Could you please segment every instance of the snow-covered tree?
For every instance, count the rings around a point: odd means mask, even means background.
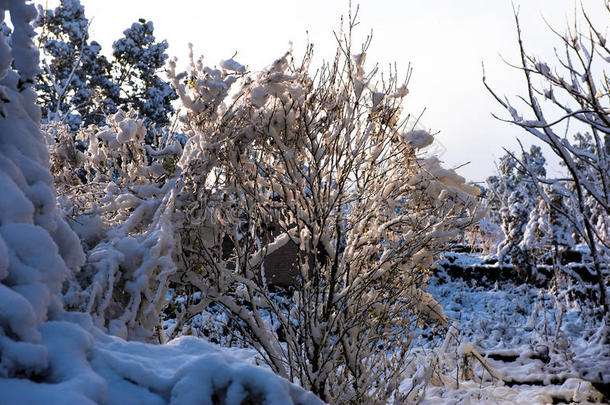
[[[89,38],[89,21],[79,0],[62,0],[55,9],[47,10],[40,6],[36,25],[40,31],[40,42],[43,53],[43,68],[36,85],[45,120],[53,119],[68,123],[74,132],[79,126],[104,123],[106,115],[115,113],[119,109],[127,110],[132,107],[145,120],[147,126],[163,126],[167,124],[173,111],[171,101],[177,98],[169,83],[158,77],[167,57],[165,51],[168,46],[167,41],[155,42],[153,23],[141,20],[124,31],[124,37],[113,43],[113,58],[110,62],[101,52],[101,46]]]
[[[535,264],[535,255],[528,244],[523,244],[524,234],[531,215],[536,206],[538,197],[536,192],[519,163],[528,164],[537,175],[545,176],[545,161],[540,147],[533,145],[529,152],[523,152],[519,162],[511,151],[500,159],[498,167],[498,175],[488,179],[488,183],[493,190],[496,206],[505,238],[498,246],[498,255],[500,263],[509,258],[516,271],[527,277],[533,272]]]
[[[101,46],[89,38],[89,21],[85,16],[84,8],[78,0],[62,0],[54,10],[44,10],[39,4],[39,14],[35,24],[41,31],[39,40],[43,54],[42,70],[36,82],[39,103],[42,107],[43,120],[58,120],[68,123],[73,131],[81,125],[85,126],[103,121],[105,114],[116,110],[115,102],[108,97],[116,86],[111,79],[110,74],[111,65],[105,57],[100,54]]]
[[[166,63],[167,55],[165,51],[168,46],[167,41],[155,42],[153,22],[141,19],[123,32],[125,37],[113,42],[113,54],[114,58],[112,68],[113,78],[118,87],[119,93],[112,95],[116,105],[125,109],[129,107],[134,109],[151,124],[162,126],[169,123],[169,117],[174,110],[171,103],[177,96],[170,84],[159,77],[159,73]]]
[[[565,210],[564,196],[554,190],[552,185],[542,185],[551,205],[543,198],[539,197],[529,216],[528,221],[525,226],[519,248],[531,255],[536,266],[550,262],[554,270],[555,284],[561,284],[566,277],[577,283],[583,283],[582,279],[578,274],[566,267],[565,256],[568,249],[573,248],[576,244],[573,236],[574,230],[570,223],[564,220],[553,207],[559,207]],[[539,278],[543,277],[534,266],[531,271],[535,277]]]
[[[509,114],[507,121],[513,123],[549,146],[565,167],[566,177],[550,179],[526,162],[519,164],[538,193],[552,209],[571,225],[589,249],[597,281],[599,304],[609,323],[608,287],[610,255],[609,233],[610,203],[610,128],[609,99],[610,89],[605,69],[610,61],[610,49],[602,32],[593,24],[586,11],[582,8],[582,30],[577,23],[564,34],[557,34],[565,52],[557,53],[558,63],[553,69],[548,63],[533,56],[526,51],[521,34],[518,13],[515,13],[522,70],[528,91],[525,97],[526,107],[530,117],[524,117],[510,102],[495,94],[490,87],[485,85]],[[556,205],[548,189],[563,196],[564,206]],[[610,4],[604,2],[605,9],[610,13]],[[549,183],[553,187],[544,187]]]
[[[120,110],[107,119],[107,125],[101,128],[96,126],[79,131],[75,137],[68,127],[58,125],[47,128],[51,153],[52,171],[60,192],[60,205],[74,229],[79,235],[87,253],[87,264],[81,273],[68,280],[70,285],[63,295],[68,307],[84,310],[91,314],[96,325],[124,338],[149,341],[153,335],[157,336],[161,310],[166,305],[167,276],[176,269],[172,256],[174,252],[174,232],[171,223],[171,208],[160,207],[175,184],[175,162],[182,152],[181,144],[173,139],[156,140],[159,150],[152,149],[145,141],[147,131],[142,118],[138,119],[133,111],[128,114]],[[87,146],[82,152],[75,147],[75,141]]]

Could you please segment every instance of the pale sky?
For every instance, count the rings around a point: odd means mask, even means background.
[[[440,131],[437,139],[446,150],[441,157],[447,167],[457,167],[467,162],[471,163],[459,169],[459,173],[471,181],[481,181],[495,172],[494,161],[504,154],[502,147],[517,150],[517,135],[528,146],[533,139],[515,128],[494,119],[490,112],[502,113],[501,108],[483,87],[481,62],[485,63],[487,79],[499,93],[511,97],[524,91],[521,73],[507,66],[499,55],[512,62],[518,62],[516,35],[511,0],[360,0],[360,23],[356,33],[356,44],[373,30],[373,41],[366,60],[369,67],[378,61],[382,68],[395,61],[403,74],[410,61],[413,71],[404,110],[416,115],[426,108],[422,121],[425,127],[435,132]],[[236,60],[256,71],[269,64],[287,50],[289,41],[293,42],[296,56],[302,55],[307,39],[314,44],[317,58],[331,59],[334,55],[335,41],[332,32],[337,29],[340,16],[347,13],[348,1],[318,0],[299,1],[291,0],[255,1],[251,0],[215,1],[180,0],[81,0],[91,24],[91,37],[101,43],[104,53],[110,54],[112,42],[121,37],[121,32],[139,18],[154,21],[156,39],[169,41],[169,56],[186,59],[188,42],[193,43],[196,56],[204,54],[206,64],[213,65],[237,52]],[[553,26],[563,33],[566,21],[574,14],[574,0],[513,0],[520,9],[521,22],[526,45],[531,52],[549,60],[553,58],[553,47],[559,43],[546,26],[542,16]],[[602,0],[583,0],[584,4],[601,17]],[[48,0],[48,7],[54,7],[59,0]]]

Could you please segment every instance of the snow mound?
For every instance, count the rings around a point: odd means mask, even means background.
[[[48,374],[43,383],[21,378],[0,379],[0,390],[3,394],[2,403],[7,405],[28,403],[63,404],[93,404],[97,403],[120,404],[144,403],[149,404],[240,404],[244,403],[313,405],[322,403],[314,395],[266,370],[236,358],[214,345],[197,338],[186,337],[173,341],[166,345],[154,345],[136,342],[129,342],[105,334],[91,325],[89,317],[83,314],[66,313],[66,321],[45,322],[41,329],[42,343],[48,351]]]
[[[38,61],[35,47],[31,40],[33,32],[28,22],[37,14],[34,7],[18,1],[7,2],[14,28],[12,39],[13,48],[9,47],[1,33],[0,40],[4,55],[10,49],[10,57],[2,61],[0,68],[1,117],[0,122],[0,240],[0,378],[18,375],[28,376],[45,370],[49,354],[46,347],[41,344],[41,334],[39,328],[42,323],[62,310],[59,296],[64,278],[70,271],[75,271],[84,263],[84,256],[78,238],[70,229],[58,211],[52,177],[49,171],[49,154],[39,127],[40,109],[33,103],[37,95],[29,88],[35,75]],[[11,59],[19,70],[10,69]]]

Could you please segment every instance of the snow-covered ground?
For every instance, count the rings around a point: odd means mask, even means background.
[[[590,381],[595,381],[601,390],[606,390],[610,381],[610,349],[607,330],[575,302],[558,298],[544,289],[507,282],[493,283],[449,277],[445,272],[440,271],[431,278],[428,290],[443,306],[445,314],[454,321],[457,330],[450,331],[443,348],[448,349],[443,355],[449,357],[444,366],[444,386],[428,385],[424,404],[482,403],[521,404],[569,403],[599,403],[603,398]],[[464,266],[480,263],[482,259],[462,254],[457,260]],[[471,349],[480,354],[489,370],[471,354]],[[464,363],[465,357],[474,368],[471,373]],[[462,367],[449,372],[447,365],[454,366]]]
[[[401,383],[401,392],[413,392],[410,400],[424,404],[524,404],[571,403],[586,404],[605,403],[600,391],[607,391],[610,380],[610,355],[606,339],[607,333],[587,310],[573,301],[558,298],[546,289],[518,283],[488,281],[495,276],[480,279],[453,277],[438,269],[430,279],[428,290],[441,304],[452,324],[445,333],[431,334],[425,329],[413,354],[413,365],[408,371],[411,375]],[[448,253],[454,265],[466,267],[481,265],[484,259],[476,255]],[[242,360],[252,364],[259,363],[257,353],[251,349],[229,349]],[[201,331],[211,326],[198,316],[198,321],[190,324],[189,333],[205,337]],[[489,271],[501,271],[498,267],[488,266]]]
[[[224,403],[237,405],[242,403],[295,404],[321,404],[314,395],[264,369],[244,360],[245,355],[251,360],[251,353],[220,348],[201,339],[186,337],[179,338],[166,345],[153,345],[136,342],[128,342],[119,338],[108,336],[92,326],[88,317],[82,314],[68,314],[68,320],[60,322],[49,322],[42,326],[42,343],[48,350],[48,368],[51,374],[44,376],[43,383],[24,378],[0,378],[0,403],[13,405],[30,404],[202,404]]]

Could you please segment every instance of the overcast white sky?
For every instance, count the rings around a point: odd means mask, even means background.
[[[517,135],[529,146],[532,138],[491,117],[491,112],[503,112],[482,86],[481,62],[485,63],[487,78],[500,94],[510,96],[523,91],[521,75],[502,62],[500,55],[510,61],[517,61],[517,47],[511,0],[361,0],[357,41],[373,30],[373,41],[367,60],[369,66],[378,61],[383,67],[396,60],[400,72],[406,72],[409,61],[414,70],[405,107],[406,112],[417,114],[426,108],[422,121],[427,128],[440,132],[437,139],[447,150],[441,157],[449,168],[472,162],[458,170],[470,181],[481,181],[495,172],[494,161],[503,154],[502,146],[515,150]],[[91,37],[101,43],[105,53],[111,53],[112,42],[121,36],[121,32],[140,17],[154,21],[157,40],[166,39],[170,44],[169,55],[185,59],[189,41],[194,44],[195,53],[203,55],[208,64],[213,65],[237,52],[235,59],[256,71],[287,51],[289,41],[293,42],[296,56],[302,54],[307,37],[315,46],[317,56],[329,59],[334,56],[335,43],[332,31],[337,28],[339,19],[348,10],[348,1],[320,0],[264,0],[203,1],[191,0],[81,0],[91,21]],[[513,0],[519,8],[526,43],[532,52],[551,59],[555,38],[545,25],[542,16],[561,31],[574,12],[574,0]],[[602,0],[582,0],[588,8],[599,11],[603,5]],[[60,1],[48,0],[48,6],[53,7]]]

